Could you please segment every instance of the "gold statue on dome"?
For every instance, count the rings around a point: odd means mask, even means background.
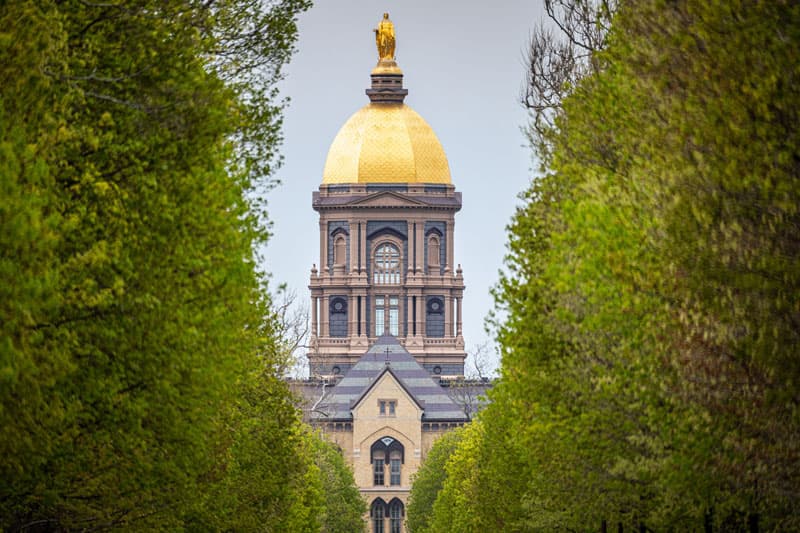
[[[379,58],[380,61],[387,60],[394,60],[395,52],[395,35],[393,23],[389,19],[388,13],[384,13],[383,18],[380,22],[377,29],[374,29]]]

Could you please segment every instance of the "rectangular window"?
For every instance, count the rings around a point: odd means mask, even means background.
[[[374,486],[384,486],[384,459],[374,459]]]
[[[390,463],[390,468],[391,472],[390,477],[390,485],[397,486],[401,485],[401,463],[400,459],[391,458]]]
[[[389,300],[389,329],[391,334],[395,336],[399,336],[399,299],[396,297],[391,297]]]
[[[375,299],[375,335],[380,336],[384,334],[385,330],[385,320],[384,297],[379,297]]]
[[[378,400],[379,414],[381,416],[396,416],[396,408],[397,400]]]

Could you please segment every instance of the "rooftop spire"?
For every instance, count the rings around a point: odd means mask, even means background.
[[[378,23],[378,28],[374,29],[376,44],[379,58],[378,63],[371,73],[371,88],[365,91],[372,103],[402,103],[408,92],[402,85],[403,74],[395,60],[395,54],[396,42],[394,26],[390,19],[388,13],[383,13],[383,19]]]

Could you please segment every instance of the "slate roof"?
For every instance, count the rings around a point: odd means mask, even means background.
[[[390,335],[383,335],[376,342],[326,395],[317,407],[312,417],[321,420],[352,420],[352,409],[378,379],[386,372],[391,373],[400,384],[423,410],[422,421],[467,421],[467,417],[462,409],[450,399],[446,392],[430,375],[399,343],[396,338]]]

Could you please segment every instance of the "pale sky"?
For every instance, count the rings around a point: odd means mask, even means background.
[[[467,349],[490,339],[484,329],[484,319],[494,305],[488,290],[497,282],[507,239],[505,227],[519,202],[516,195],[528,186],[534,164],[520,128],[526,123],[526,113],[518,101],[525,74],[524,53],[531,29],[544,17],[541,1],[497,0],[490,2],[443,0],[320,0],[299,19],[298,51],[286,71],[286,79],[281,85],[282,95],[291,99],[284,121],[284,165],[276,174],[283,184],[269,194],[274,235],[267,246],[264,269],[272,273],[272,287],[285,282],[304,303],[309,301],[308,281],[312,263],[319,264],[318,214],[311,208],[311,194],[320,184],[327,152],[337,132],[350,116],[369,102],[364,90],[370,85],[370,72],[378,60],[372,31],[386,11],[395,25],[397,62],[404,73],[404,86],[410,91],[404,102],[418,112],[432,127],[445,149],[455,189],[463,193],[463,208],[455,217],[455,261],[462,264],[465,281],[463,332]]]

